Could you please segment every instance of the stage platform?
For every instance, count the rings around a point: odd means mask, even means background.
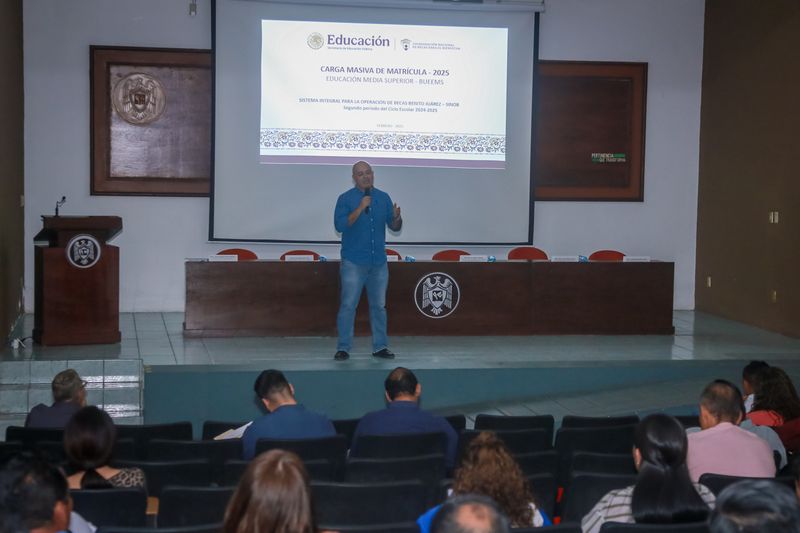
[[[391,368],[403,365],[416,371],[423,386],[423,407],[446,414],[464,413],[471,417],[480,412],[512,414],[576,414],[596,416],[663,410],[678,413],[691,412],[703,385],[718,376],[739,383],[741,367],[750,359],[762,359],[785,368],[795,380],[800,379],[800,340],[701,313],[676,311],[673,317],[675,335],[629,336],[545,336],[395,337],[390,340],[398,358],[391,362],[371,358],[368,338],[359,337],[349,362],[334,362],[335,339],[327,337],[274,337],[185,339],[182,334],[183,313],[122,313],[121,320],[122,343],[114,345],[58,347],[28,346],[15,350],[5,346],[0,356],[0,437],[4,426],[22,424],[26,412],[39,401],[49,403],[49,383],[55,373],[67,367],[75,368],[89,383],[89,402],[106,408],[121,423],[153,423],[191,419],[197,433],[203,420],[247,420],[261,414],[251,389],[255,376],[265,368],[280,368],[294,384],[299,401],[334,418],[354,418],[383,405],[383,380]],[[16,336],[29,336],[33,318],[26,316]]]

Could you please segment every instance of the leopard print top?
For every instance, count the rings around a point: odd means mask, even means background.
[[[123,468],[116,474],[106,480],[115,488],[146,488],[146,483],[144,473],[140,468]]]

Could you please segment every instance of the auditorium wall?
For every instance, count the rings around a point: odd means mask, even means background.
[[[22,0],[8,0],[0,3],[0,63],[2,70],[0,77],[0,339],[5,340],[21,309],[24,246],[23,211],[21,200],[24,185],[23,166],[23,116],[22,41]]]
[[[24,2],[25,60],[25,243],[29,243],[40,227],[40,214],[51,213],[58,197],[68,196],[63,214],[120,215],[125,229],[113,242],[121,249],[120,305],[122,311],[182,311],[184,303],[184,258],[208,256],[226,245],[208,242],[208,199],[89,196],[89,45],[210,48],[210,1],[199,0],[197,16],[190,17],[186,0],[71,0],[31,0]],[[558,60],[636,61],[649,63],[648,80],[644,202],[538,202],[535,211],[534,243],[552,255],[585,254],[599,248],[617,248],[629,254],[675,262],[675,308],[692,309],[694,301],[695,248],[704,3],[694,0],[550,0],[541,19],[540,58]],[[25,244],[25,291],[27,311],[33,310],[33,250]],[[247,245],[262,257],[277,258],[289,245]],[[402,246],[401,252],[428,259],[436,249]],[[470,251],[504,256],[508,249],[474,247]],[[317,246],[324,255],[338,258],[338,246]]]
[[[706,15],[706,39],[703,83],[701,153],[698,214],[700,220],[697,241],[697,309],[800,338],[800,280],[797,274],[800,257],[800,218],[800,184],[797,155],[800,144],[797,128],[800,118],[800,4],[794,0],[774,0],[756,5],[744,0],[709,0]]]

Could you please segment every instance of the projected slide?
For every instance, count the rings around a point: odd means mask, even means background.
[[[377,165],[490,169],[504,169],[506,164],[506,116],[508,29],[490,28],[270,20],[262,20],[260,154],[261,163],[306,164],[350,164],[357,159],[366,159]]]

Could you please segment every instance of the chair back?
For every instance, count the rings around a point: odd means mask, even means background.
[[[449,415],[444,417],[457,433],[465,429],[466,427],[466,416],[462,414],[457,414],[453,415]]]
[[[571,467],[573,472],[607,474],[621,474],[625,475],[636,474],[636,467],[631,453],[623,454],[613,454],[586,452],[575,452],[572,457]]]
[[[520,246],[522,247],[517,247],[508,252],[507,260],[542,260],[546,261],[549,259],[547,253],[537,247],[529,246]]]
[[[399,458],[435,454],[445,455],[447,450],[447,436],[443,433],[408,433],[404,434],[374,435],[359,436],[351,453],[351,457],[370,458]]]
[[[13,441],[19,442],[24,449],[33,449],[36,443],[43,441],[63,443],[63,428],[58,429],[52,428],[32,428],[17,426],[7,426],[5,437],[6,442]]]
[[[205,524],[215,524],[223,522],[226,508],[230,499],[236,487],[193,487],[171,486],[163,489],[159,501],[159,510],[157,520],[158,527],[178,527],[195,526]]]
[[[364,483],[415,480],[419,480],[428,485],[438,484],[445,476],[445,456],[440,454],[431,454],[415,457],[382,459],[378,458],[349,458],[346,467],[345,482],[352,483]]]
[[[311,487],[317,515],[317,521],[320,530],[340,530],[340,526],[363,525],[373,525],[390,523],[413,522],[428,509],[427,493],[423,484],[418,481],[403,481],[401,482],[375,483],[332,483],[312,482]]]
[[[257,260],[258,256],[250,250],[241,248],[232,248],[219,251],[217,255],[236,255],[239,261],[244,261]]]
[[[553,517],[555,513],[557,490],[557,484],[556,477],[549,473],[541,473],[537,474],[525,476],[528,482],[535,501],[539,508],[546,513],[548,517]]]
[[[280,256],[280,261],[286,261],[288,256],[313,256],[314,261],[318,261],[320,257],[319,253],[309,250],[291,250],[284,253]]]
[[[640,421],[638,415],[630,415],[611,417],[592,417],[567,415],[562,418],[561,428],[597,428],[613,426],[637,425]]]
[[[680,422],[685,429],[693,427],[700,427],[699,419],[699,415],[675,415],[674,417]]]
[[[337,434],[343,435],[346,437],[348,450],[350,448],[356,428],[361,418],[355,418],[353,419],[347,419],[333,420],[332,422]]]
[[[185,486],[209,486],[211,482],[209,461],[203,460],[157,461],[140,461],[118,461],[114,463],[114,467],[125,468],[140,468],[144,472],[147,486],[148,496],[159,497],[163,488],[170,485]]]
[[[591,261],[623,261],[625,254],[621,252],[614,250],[599,250],[589,254],[591,255],[587,258]]]
[[[161,424],[153,424],[133,425],[121,424],[116,426],[117,439],[133,439],[135,446],[137,459],[145,459],[147,455],[147,444],[150,440],[157,439],[179,440],[192,441],[192,425],[190,421]]]
[[[552,433],[543,427],[536,429],[517,430],[505,431],[494,431],[495,435],[502,440],[511,453],[515,455],[546,451],[552,450]],[[460,464],[461,460],[465,455],[470,443],[482,432],[478,430],[464,430],[459,434],[458,453],[458,458],[455,464]]]
[[[699,479],[699,483],[706,486],[716,497],[728,486],[743,480],[760,480],[765,479],[772,482],[785,485],[794,491],[795,489],[794,478],[790,476],[781,476],[773,478],[765,478],[721,475],[721,474],[706,473],[701,475]]]
[[[390,524],[380,524],[361,526],[339,526],[334,529],[339,533],[419,533],[420,529],[416,522],[411,521],[407,522]]]
[[[600,529],[600,533],[670,533],[709,533],[710,530],[707,522],[701,522],[678,524],[627,524],[612,522],[605,522]]]
[[[341,479],[343,475],[345,460],[347,453],[347,441],[345,436],[339,434],[328,437],[313,439],[259,439],[256,444],[256,455],[274,449],[281,449],[294,452],[306,463],[311,460],[323,459],[328,461],[331,469],[331,479]]]
[[[470,255],[468,252],[462,250],[454,249],[448,249],[439,251],[433,254],[432,260],[437,261],[459,261],[461,256]]]
[[[596,427],[576,428],[562,427],[556,433],[555,446],[559,456],[559,485],[565,488],[570,480],[572,458],[575,452],[586,452],[620,454],[631,453],[636,425],[624,425],[622,426]]]
[[[219,482],[224,476],[223,466],[225,461],[238,459],[242,458],[242,444],[240,439],[236,439],[201,441],[180,441],[161,439],[153,439],[147,445],[147,460],[160,462],[169,461],[194,460],[207,461],[210,469],[210,477],[212,481]]]
[[[562,522],[545,528],[548,533],[582,533],[582,529],[580,523],[569,523]],[[542,533],[542,528],[528,527],[526,528],[515,528],[513,533]]]
[[[475,419],[475,430],[512,430],[535,429],[543,428],[549,430],[550,440],[552,441],[554,426],[554,417],[551,415],[515,416],[479,414]]]
[[[549,450],[547,451],[535,452],[515,455],[514,458],[522,471],[524,475],[533,475],[542,473],[546,473],[555,477],[557,475],[559,462],[556,450]]]
[[[563,521],[580,521],[605,494],[612,490],[624,488],[634,484],[636,480],[636,475],[592,474],[579,473],[571,478],[568,488],[565,488],[562,502],[561,517]]]
[[[96,533],[221,533],[223,525],[221,522],[217,524],[209,524],[180,527],[160,527],[156,529],[149,527],[140,528],[136,527],[104,527],[98,528]]]
[[[98,527],[114,526],[119,527],[145,527],[146,521],[147,493],[142,489],[134,489],[130,488],[122,489],[112,488],[114,489],[91,489],[69,490],[73,501],[74,511],[93,524]]]

